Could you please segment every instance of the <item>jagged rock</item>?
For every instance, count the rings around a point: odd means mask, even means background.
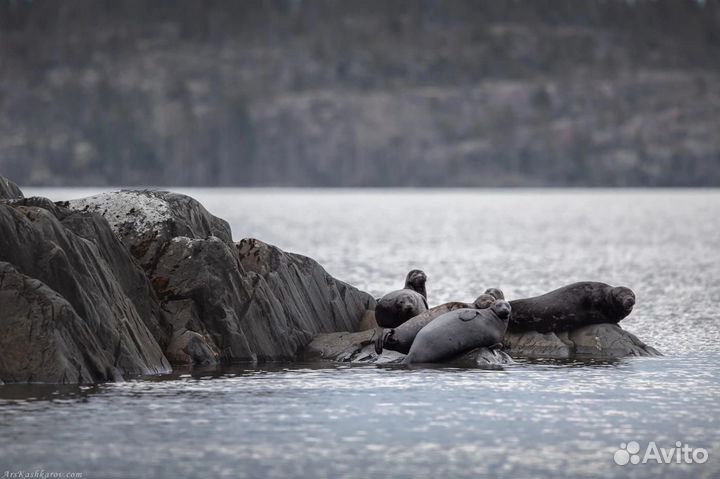
[[[316,261],[302,255],[287,253],[275,247],[255,239],[245,239],[237,243],[240,261],[245,271],[257,273],[266,281],[268,286],[279,301],[293,328],[310,333],[311,337],[322,332],[357,330],[361,320],[368,309],[374,309],[375,303],[373,298],[351,286],[330,276]]]
[[[146,272],[151,273],[155,263],[170,240],[179,236],[199,239],[214,236],[229,244],[232,242],[230,227],[227,222],[210,214],[200,203],[188,196],[165,191],[143,190],[138,191],[124,190],[64,202],[65,206],[78,211],[87,211],[101,214],[110,224],[112,228]]]
[[[661,355],[657,350],[645,344],[632,334],[624,330],[617,324],[604,323],[586,326],[569,332],[544,334],[536,332],[514,333],[509,332],[505,334],[504,343],[506,352],[515,357],[561,359],[576,357],[587,358],[616,358],[630,356],[656,356]]]
[[[123,372],[147,372],[143,369],[124,371],[116,366],[115,350],[106,347],[66,300],[42,282],[20,273],[8,263],[0,261],[0,302],[2,309],[0,316],[0,377],[8,382],[90,383],[100,381],[123,379]]]
[[[0,199],[10,199],[23,198],[23,194],[19,187],[13,182],[4,177],[0,176]]]
[[[401,363],[405,357],[405,354],[385,349],[381,355],[377,355],[374,350],[374,337],[377,330],[367,330],[353,333],[349,332],[342,332],[317,335],[304,351],[304,359],[308,361],[321,360],[340,362],[387,364],[396,363]],[[492,350],[485,348],[476,348],[442,363],[459,367],[475,367],[491,369],[500,368],[504,365],[513,363],[512,359],[506,354],[498,349]]]
[[[61,379],[65,381],[97,381],[131,375],[168,372],[169,364],[147,324],[160,329],[159,319],[152,317],[142,317],[124,290],[138,286],[132,284],[134,280],[147,283],[137,266],[114,236],[106,222],[101,218],[91,215],[76,215],[63,209],[7,204],[0,204],[0,260],[11,264],[18,273],[37,280],[64,300],[63,308],[70,308],[73,312],[57,312],[65,318],[79,317],[92,334],[90,338],[78,336],[77,348],[97,349],[110,352],[110,356],[99,355],[90,360],[86,359],[85,367],[94,364],[89,376],[77,373],[58,376],[54,371],[67,371],[67,366],[59,365],[43,376],[40,371],[34,376]],[[28,321],[3,313],[5,328],[4,334],[14,335],[12,328],[34,327]],[[41,354],[42,347],[26,350],[28,364],[36,360],[34,350]],[[0,362],[6,363],[12,351],[0,349]],[[73,229],[82,230],[91,240],[75,233]],[[35,321],[40,321],[51,312],[37,315]],[[11,380],[23,380],[23,375],[13,375]],[[124,285],[116,278],[116,273],[121,277],[125,275]],[[15,308],[18,314],[23,310]]]
[[[322,267],[310,258],[289,253],[256,240],[249,239],[233,244],[228,223],[211,215],[194,199],[173,193],[153,191],[121,191],[68,202],[67,206],[75,210],[97,212],[105,216],[118,236],[144,268],[162,304],[162,308],[172,316],[170,338],[165,352],[175,362],[207,364],[217,361],[259,361],[292,359],[317,333],[356,329],[365,310],[374,309],[374,300],[368,295],[328,275]]]

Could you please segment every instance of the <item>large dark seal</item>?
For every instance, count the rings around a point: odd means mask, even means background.
[[[468,350],[480,347],[487,347],[501,344],[506,331],[511,313],[511,307],[509,303],[503,300],[498,300],[489,308],[480,310],[476,309],[460,309],[446,313],[432,321],[417,334],[408,354],[403,362],[408,364],[413,363],[428,363],[442,361]]]
[[[428,306],[425,285],[427,278],[424,272],[417,270],[412,270],[407,275],[404,289],[391,292],[385,295],[377,301],[375,312],[375,318],[377,323],[380,328],[393,328],[398,326],[413,317],[427,310]]]
[[[630,314],[635,303],[635,294],[627,287],[614,287],[598,282],[578,282],[555,290],[541,296],[511,301],[510,303],[513,313],[508,327],[508,331],[537,331],[542,333],[567,331],[591,324],[606,323],[617,323]]]
[[[383,334],[376,336],[375,347],[376,354],[381,354],[384,348],[406,354],[408,353],[415,338],[419,331],[433,320],[446,313],[459,309],[485,309],[491,306],[498,298],[492,295],[486,293],[481,295],[471,304],[460,302],[450,302],[431,308],[407,321],[398,327],[384,330]],[[501,291],[494,288],[497,291]]]

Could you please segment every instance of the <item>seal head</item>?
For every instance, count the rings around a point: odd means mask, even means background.
[[[635,295],[631,289],[621,286],[610,288],[609,297],[610,295],[610,303],[614,305],[616,310],[619,311],[623,318],[631,313],[635,304]]]
[[[485,294],[493,296],[495,299],[500,300],[504,300],[505,298],[504,294],[501,289],[495,288],[489,288],[483,293]]]
[[[502,320],[509,320],[511,313],[511,306],[507,301],[503,300],[498,300],[491,306],[491,310],[495,313],[496,316]]]
[[[497,298],[489,294],[481,294],[473,303],[473,307],[476,309],[486,309],[493,305]]]
[[[413,269],[407,274],[404,289],[410,289],[419,293],[426,299],[427,299],[426,287],[425,284],[427,280],[427,275],[421,270],[417,269]]]

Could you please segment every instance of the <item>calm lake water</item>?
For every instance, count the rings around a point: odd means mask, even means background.
[[[177,373],[171,376],[88,387],[0,386],[0,478],[7,471],[83,472],[83,477],[397,477],[401,478],[502,477],[719,477],[720,469],[720,190],[480,190],[314,190],[182,189],[202,202],[211,212],[230,221],[235,239],[252,236],[316,259],[332,274],[375,295],[401,287],[407,270],[418,267],[427,272],[430,304],[471,299],[490,286],[502,287],[508,298],[536,295],[574,281],[593,280],[631,287],[638,297],[634,313],[621,324],[666,356],[591,363],[550,361],[520,362],[501,371],[295,364]],[[708,450],[708,460],[701,464],[658,463],[615,465],[614,452],[632,440],[639,443],[641,457],[650,441],[667,450],[680,444]],[[100,190],[27,190],[25,194],[40,194],[57,200],[83,196]]]

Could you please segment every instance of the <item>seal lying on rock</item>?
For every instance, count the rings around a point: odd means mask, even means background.
[[[414,317],[398,327],[384,330],[382,334],[376,336],[375,345],[375,350],[377,354],[381,354],[383,349],[387,349],[407,354],[409,351],[413,342],[419,331],[433,320],[446,313],[460,309],[485,309],[491,306],[498,298],[494,296],[486,293],[481,295],[471,304],[460,302],[450,302],[432,308]],[[492,288],[499,292],[500,290]]]
[[[511,312],[511,307],[509,303],[503,300],[497,300],[489,309],[459,309],[444,314],[432,321],[417,334],[408,354],[403,362],[407,364],[412,363],[424,363],[437,362],[451,357],[468,350],[480,347],[488,347],[501,344],[506,331]]]
[[[419,270],[412,270],[407,275],[404,289],[391,292],[385,295],[377,301],[375,312],[375,318],[377,323],[380,328],[393,328],[398,326],[413,317],[427,310],[428,306],[425,287],[426,277],[425,273]]]
[[[513,313],[508,326],[508,331],[536,331],[542,333],[567,331],[592,324],[607,323],[617,323],[630,314],[635,303],[635,294],[627,287],[612,287],[604,283],[596,282],[578,282],[555,290],[541,296],[511,301],[510,303]]]

